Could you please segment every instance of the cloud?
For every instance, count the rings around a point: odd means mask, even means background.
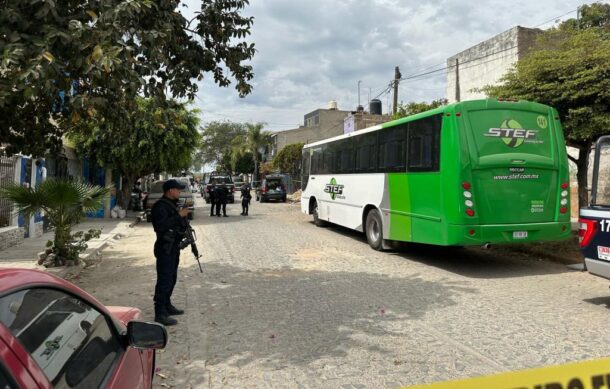
[[[255,74],[253,93],[241,100],[233,88],[219,88],[209,81],[203,81],[196,104],[203,110],[204,120],[262,121],[269,123],[269,130],[280,130],[293,128],[302,123],[304,114],[327,106],[328,100],[337,100],[340,109],[355,109],[358,101],[358,81],[361,80],[361,102],[366,105],[370,90],[372,97],[385,90],[394,75],[394,66],[399,66],[403,76],[414,75],[445,67],[446,58],[517,25],[531,27],[576,8],[580,3],[576,0],[530,2],[525,0],[468,2],[453,0],[423,2],[415,0],[320,0],[299,1],[278,0],[251,0],[250,5],[241,12],[255,17],[252,35],[247,40],[255,43],[257,52],[252,62]],[[443,71],[401,83],[399,101],[417,101],[437,99],[446,96],[446,75]],[[200,0],[188,0],[189,10],[198,9]],[[382,94],[384,113],[387,109],[388,95]]]

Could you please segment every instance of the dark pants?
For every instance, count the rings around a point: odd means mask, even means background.
[[[223,215],[226,215],[226,201],[218,201],[216,204],[216,216],[220,216],[220,211],[222,205],[222,209]]]
[[[248,214],[250,199],[243,198],[242,201],[242,214],[246,215]]]
[[[210,211],[210,216],[214,216],[214,212],[216,205],[216,201],[212,199],[210,201],[211,206]]]
[[[168,314],[167,309],[171,304],[171,296],[177,281],[177,275],[180,251],[178,247],[174,245],[168,252],[159,247],[158,248],[156,243],[154,252],[156,259],[157,282],[155,288],[154,302],[155,316],[163,316]]]

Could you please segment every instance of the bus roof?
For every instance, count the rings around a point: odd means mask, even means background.
[[[353,137],[376,131],[381,129],[391,127],[415,120],[443,113],[449,110],[453,110],[457,106],[463,107],[464,106],[486,106],[504,103],[518,104],[524,108],[528,108],[534,110],[548,109],[548,106],[538,103],[521,100],[517,101],[513,100],[483,99],[471,100],[453,103],[430,110],[391,121],[346,134],[340,135],[315,142],[304,145],[304,148],[309,148],[318,146],[324,144],[342,139]]]

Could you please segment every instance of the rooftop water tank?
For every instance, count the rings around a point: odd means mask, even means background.
[[[331,110],[337,110],[337,102],[335,100],[331,100],[328,104],[328,109]]]
[[[381,101],[377,99],[374,99],[370,101],[369,106],[370,114],[375,115],[382,115],[382,103]]]

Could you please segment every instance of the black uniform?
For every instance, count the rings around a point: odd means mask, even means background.
[[[216,186],[212,186],[209,191],[210,202],[211,206],[210,211],[210,216],[214,216],[214,213],[216,205],[217,197],[216,190]]]
[[[171,296],[177,280],[177,274],[180,253],[179,244],[183,236],[183,229],[177,207],[177,200],[172,200],[164,196],[153,205],[152,212],[152,224],[157,237],[154,247],[154,254],[156,258],[157,281],[155,289],[154,301],[155,317],[167,316],[173,306],[171,303]]]
[[[223,216],[227,217],[226,210],[227,198],[228,192],[227,194],[228,188],[224,185],[223,185],[219,187],[216,187],[216,216],[220,217],[220,210],[222,205],[222,208]]]
[[[249,205],[252,197],[250,191],[250,186],[246,184],[241,187],[242,211],[241,215],[248,215]]]

